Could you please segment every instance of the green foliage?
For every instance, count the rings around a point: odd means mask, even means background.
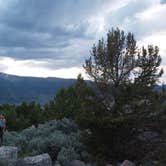
[[[55,102],[53,107],[55,108],[55,111],[57,111],[57,116],[60,118],[66,117],[70,118],[68,117],[73,117],[74,115],[74,111],[78,110],[79,106],[79,99],[76,99],[76,96],[75,91],[73,86],[72,86],[67,89],[61,89],[57,95],[56,96],[54,100],[54,102]]]
[[[59,118],[60,119],[65,117],[74,119],[76,120],[77,118],[81,113],[84,108],[85,108],[89,101],[89,98],[91,98],[94,96],[94,92],[93,91],[87,84],[80,75],[79,75],[75,84],[74,84],[68,88],[64,89],[62,89],[58,92],[54,98],[54,100],[50,101],[50,102],[46,107],[47,112],[52,112],[50,115],[53,117]]]
[[[67,134],[72,132],[76,132],[78,128],[76,124],[75,123],[71,123],[71,120],[70,120],[66,118],[65,118],[60,121],[58,121],[56,125],[57,125],[57,129],[62,131]]]
[[[58,155],[58,160],[63,163],[68,162],[72,159],[79,159],[81,158],[77,156],[80,156],[83,151],[85,151],[85,149],[83,145],[80,141],[80,132],[77,127],[75,123],[72,121],[67,119],[63,119],[58,121],[54,120],[39,125],[38,129],[32,128],[28,128],[19,133],[15,132],[5,132],[4,139],[5,145],[11,145],[16,146],[18,147],[19,155],[23,157],[24,156],[41,154],[42,153],[49,153],[53,160],[56,160]]]
[[[32,124],[39,123],[41,120],[41,113],[42,111],[40,105],[35,103],[36,102],[32,102],[28,104],[28,103],[23,102],[22,104],[16,107],[16,111],[19,119],[22,115],[25,119],[29,119],[29,123]]]
[[[135,94],[140,95],[144,98],[144,94],[139,93],[146,91],[150,87],[152,88],[156,83],[163,73],[163,70],[159,68],[161,62],[161,58],[159,54],[159,50],[157,46],[154,47],[151,45],[146,48],[142,46],[142,49],[139,49],[134,38],[134,35],[130,32],[126,34],[118,28],[112,30],[108,32],[106,41],[103,39],[99,40],[98,44],[93,46],[91,53],[90,58],[85,61],[84,67],[88,75],[93,79],[100,94],[98,96],[101,100],[100,102],[105,105],[105,109],[112,110],[112,107],[115,106],[115,110],[121,99],[119,96],[123,96],[122,89],[127,88],[133,86],[132,91]],[[110,105],[111,102],[114,102],[114,104]],[[138,89],[138,91],[134,91]]]
[[[161,109],[161,96],[158,96],[158,92],[153,91],[154,86],[163,73],[163,70],[159,68],[161,61],[158,47],[149,46],[146,48],[139,49],[132,33],[126,33],[117,28],[108,32],[106,40],[102,39],[95,45],[92,48],[90,58],[85,61],[84,69],[94,82],[95,90],[95,96],[88,106],[86,102],[86,108],[81,111],[78,122],[84,129],[88,129],[83,138],[83,140],[86,144],[88,149],[96,160],[105,161],[110,158],[113,160],[122,160],[126,159],[137,160],[141,160],[145,154],[148,147],[143,148],[137,138],[138,132],[140,128],[157,128],[158,120],[155,119],[157,111]],[[133,149],[140,147],[140,149],[133,154]],[[127,108],[132,110],[128,112]],[[133,148],[129,148],[132,144]]]
[[[74,148],[62,148],[60,152],[61,153],[59,153],[57,158],[61,165],[64,166],[69,166],[71,161],[73,160],[80,159],[80,156],[75,152]]]
[[[6,119],[7,123],[7,130],[12,131],[20,131],[30,126],[35,125],[37,126],[40,123],[53,119],[58,118],[56,119],[61,119],[65,117],[77,120],[78,121],[81,114],[82,114],[82,110],[88,110],[86,105],[90,105],[89,98],[93,99],[91,98],[95,95],[91,89],[83,79],[80,74],[79,76],[76,83],[71,86],[68,88],[64,88],[59,91],[52,101],[51,101],[42,108],[40,105],[34,102],[28,103],[24,102],[21,104],[16,106],[14,105],[4,105],[0,106],[0,110],[4,115]]]
[[[2,159],[0,159],[0,166],[8,166],[8,162],[6,160]]]
[[[39,104],[37,104],[34,102],[29,103],[23,102],[22,104],[17,106],[13,105],[4,105],[0,106],[0,112],[5,116],[6,120],[7,130],[14,131],[19,131],[24,129],[32,125],[36,125],[41,122],[48,119],[44,119],[43,116],[44,112]]]

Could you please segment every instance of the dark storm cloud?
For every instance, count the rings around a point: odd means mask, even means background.
[[[91,34],[87,34],[88,22],[84,21],[86,17],[93,13],[101,2],[96,3],[96,7],[92,2],[87,1],[75,0],[66,1],[52,0],[12,0],[14,1],[7,0],[6,4],[5,2],[6,7],[2,8],[0,15],[0,40],[1,56],[10,56],[14,58],[28,59],[29,58],[56,58],[59,56],[65,56],[65,52],[62,50],[71,46],[71,42],[78,38],[84,40],[88,40],[92,38]],[[49,48],[55,48],[56,51],[50,51]],[[64,55],[60,55],[62,51]]]
[[[165,10],[161,8],[162,9],[156,9],[157,7],[157,5],[154,6],[153,3],[156,1],[150,0],[141,1],[137,0],[138,1],[132,1],[123,7],[116,11],[111,13],[110,14],[107,18],[107,23],[111,22],[112,26],[115,27],[117,26],[120,27],[126,31],[129,31],[134,33],[136,37],[137,40],[141,40],[153,34],[157,33],[161,31],[165,31],[166,23],[164,20],[165,20]],[[155,10],[158,10],[156,14],[155,11]],[[166,0],[163,0],[163,2],[166,1]]]
[[[166,0],[161,0],[160,3],[162,4],[166,4]]]
[[[85,58],[89,53],[89,50],[94,42],[110,28],[113,27],[122,27],[124,30],[134,32],[136,35],[138,40],[142,39],[142,38],[158,31],[162,31],[166,26],[165,20],[165,15],[154,15],[154,18],[146,21],[136,16],[151,8],[152,0],[119,0],[121,1],[113,0],[54,0],[0,0],[0,56],[7,56],[16,59],[49,59],[49,63],[45,63],[45,67],[53,68],[56,63],[57,68],[75,66],[82,66]],[[100,26],[104,31],[100,36],[95,28]],[[160,2],[164,7],[166,0],[161,0]],[[104,25],[100,25],[100,19],[103,19]],[[119,4],[122,7],[115,9]],[[51,59],[54,63],[50,63]],[[92,18],[91,23],[89,20]],[[120,4],[124,3],[124,5]]]

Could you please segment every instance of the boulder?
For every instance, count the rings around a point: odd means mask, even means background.
[[[122,106],[124,107],[122,108],[124,113],[129,114],[134,112],[134,111],[131,106],[132,105],[125,104],[127,105]]]
[[[14,166],[27,166],[27,164],[22,160],[21,159],[17,160],[14,164]]]
[[[9,160],[16,161],[17,159],[17,154],[18,150],[17,147],[7,146],[3,146],[1,147],[0,148],[0,158],[7,160]]]
[[[79,160],[73,160],[72,162],[71,160],[70,166],[86,166],[84,162]]]
[[[25,157],[22,161],[18,161],[24,163],[25,166],[52,166],[52,162],[50,156],[46,153],[44,154],[43,154],[35,156],[29,157]]]
[[[130,161],[126,160],[119,166],[135,166],[135,164]]]
[[[147,141],[154,142],[160,141],[160,136],[157,132],[153,131],[143,131],[143,132],[139,134],[138,138],[143,141]]]
[[[61,165],[57,160],[54,165],[55,166],[61,166]]]

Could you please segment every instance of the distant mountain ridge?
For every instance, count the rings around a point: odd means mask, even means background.
[[[74,79],[67,79],[52,77],[45,78],[37,77],[30,77],[11,75],[3,73],[0,73],[0,104],[19,104],[23,102],[23,101],[28,102],[34,101],[39,103],[43,105],[50,101],[60,89],[64,87],[64,88],[68,87],[73,84],[76,80]],[[158,85],[154,87],[154,90],[160,91],[164,88],[163,87],[159,85]],[[166,86],[165,84],[165,88],[166,90]]]
[[[76,80],[74,79],[67,79],[52,77],[45,78],[35,77],[28,77],[5,74],[6,73],[0,73],[0,104],[19,104],[24,101],[28,102],[35,101],[41,104],[44,104],[54,97],[58,90],[59,90],[64,87],[67,87],[73,84]]]

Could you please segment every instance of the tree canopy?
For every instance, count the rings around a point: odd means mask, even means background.
[[[124,86],[129,86],[133,85],[136,87],[143,87],[150,88],[154,86],[163,72],[163,70],[159,68],[161,62],[161,58],[159,54],[159,47],[150,45],[146,47],[139,48],[133,34],[129,32],[127,33],[117,28],[111,30],[107,33],[107,37],[105,41],[103,37],[102,39],[98,41],[98,43],[93,45],[89,59],[86,59],[84,67],[88,75],[90,76],[97,86],[104,104],[106,105],[106,109],[110,107],[111,100],[116,103],[120,94],[120,89]]]

